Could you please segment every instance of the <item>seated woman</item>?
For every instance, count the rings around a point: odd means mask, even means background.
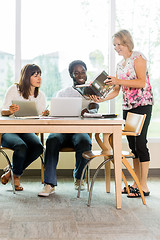
[[[38,65],[32,64],[26,64],[22,69],[19,83],[13,85],[8,89],[6,94],[1,112],[2,116],[8,116],[13,114],[19,110],[19,106],[15,104],[12,104],[12,100],[32,101],[36,102],[37,109],[39,114],[48,115],[48,111],[45,111],[46,102],[44,94],[39,90],[41,83],[41,70]],[[13,156],[12,165],[13,163],[13,170],[15,185],[15,191],[22,191],[23,187],[20,184],[20,177],[25,169],[35,160],[43,153],[43,146],[35,133],[3,133],[2,136],[1,143],[2,147],[6,147],[11,149],[14,151]],[[11,171],[9,168],[1,177],[2,184],[7,184],[11,176]]]

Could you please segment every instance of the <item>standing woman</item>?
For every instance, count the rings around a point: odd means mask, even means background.
[[[37,109],[39,114],[46,115],[45,106],[46,105],[45,96],[39,89],[41,84],[41,70],[38,65],[32,64],[27,64],[22,69],[19,83],[13,85],[8,89],[6,94],[1,112],[2,116],[8,116],[13,114],[19,110],[19,106],[15,104],[12,104],[12,100],[32,101],[36,102]],[[43,146],[38,138],[35,133],[2,133],[1,146],[9,148],[14,151],[12,165],[13,163],[13,169],[15,185],[15,191],[22,191],[23,187],[20,184],[20,177],[25,169],[35,160],[43,153]],[[1,176],[1,180],[2,184],[7,184],[11,176],[11,171],[9,168],[8,171]]]
[[[105,99],[101,100],[92,95],[92,99],[98,102],[104,101],[112,99],[118,95],[121,87],[123,94],[123,118],[126,119],[127,113],[130,112],[140,114],[146,114],[146,119],[142,131],[141,135],[136,137],[127,137],[129,144],[130,149],[135,156],[133,161],[135,172],[139,179],[141,184],[142,189],[144,192],[144,196],[149,196],[150,193],[147,184],[147,179],[149,167],[150,156],[149,151],[147,147],[147,133],[150,122],[152,110],[152,106],[154,102],[153,98],[152,89],[150,83],[149,76],[147,68],[147,60],[145,56],[141,52],[133,51],[134,45],[131,34],[126,30],[121,30],[113,35],[113,44],[116,52],[123,58],[117,65],[116,77],[110,76],[105,82],[106,84],[111,85],[116,85],[113,91],[109,93]],[[133,186],[130,186],[130,193],[127,197],[139,197],[140,194],[134,181]],[[127,193],[125,187],[122,191],[122,193]]]

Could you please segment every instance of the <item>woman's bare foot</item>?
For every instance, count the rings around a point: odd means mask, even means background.
[[[1,183],[5,185],[6,184],[7,184],[11,176],[11,170],[10,170],[6,172],[1,176]]]

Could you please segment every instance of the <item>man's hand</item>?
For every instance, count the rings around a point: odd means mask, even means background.
[[[81,116],[85,115],[83,114],[85,113],[89,113],[88,109],[86,108],[84,108],[81,112]]]

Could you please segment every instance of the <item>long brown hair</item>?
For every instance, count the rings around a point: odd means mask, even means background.
[[[41,75],[41,70],[39,66],[34,64],[28,64],[26,65],[22,68],[19,82],[17,86],[18,86],[18,91],[19,89],[20,95],[21,95],[26,99],[28,99],[30,95],[30,86],[31,86],[30,82],[30,78],[33,74],[37,73],[38,74],[40,73]],[[39,88],[37,87],[36,87],[34,92],[34,96],[35,98],[37,97],[39,92]]]

